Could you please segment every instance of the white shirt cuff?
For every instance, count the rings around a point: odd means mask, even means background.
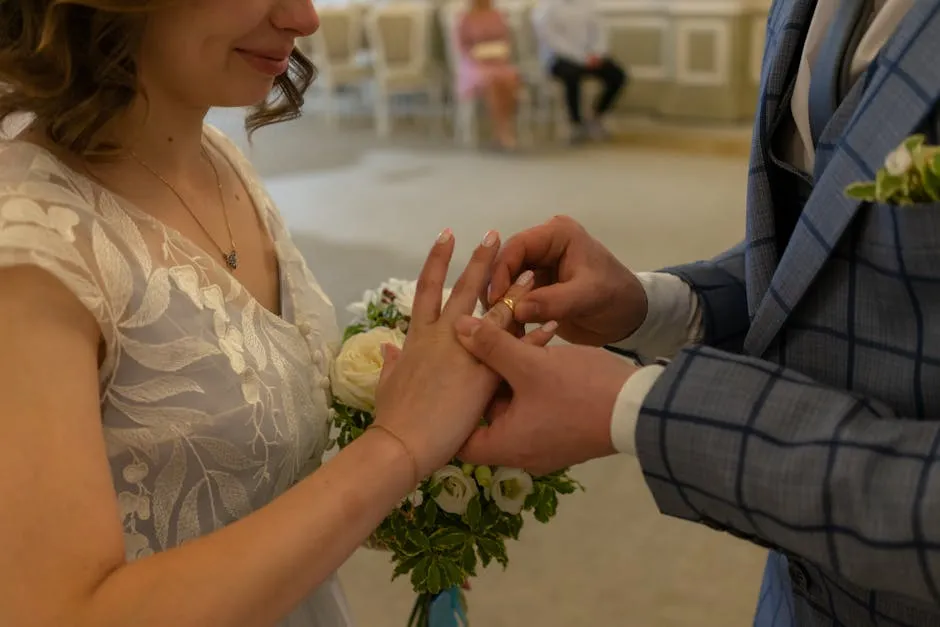
[[[698,296],[684,280],[672,274],[653,272],[641,272],[636,275],[644,289],[648,304],[648,312],[646,318],[639,328],[630,336],[611,346],[639,353],[646,357],[672,357],[687,344],[701,342],[701,314]]]
[[[657,364],[640,368],[625,382],[615,402],[611,422],[611,441],[615,450],[620,453],[636,455],[635,438],[635,432],[640,412],[647,395],[665,368]]]

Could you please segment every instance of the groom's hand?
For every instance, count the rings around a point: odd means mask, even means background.
[[[458,339],[466,349],[499,375],[511,389],[511,395],[497,397],[492,403],[487,417],[489,424],[476,430],[459,453],[460,459],[475,464],[500,465],[526,469],[535,474],[542,474],[615,453],[611,440],[610,426],[614,404],[626,380],[637,370],[635,366],[602,349],[584,346],[566,345],[545,347],[528,344],[490,322],[464,317],[457,321]]]
[[[522,323],[543,323],[552,319],[559,322],[558,335],[569,342],[599,346],[618,341],[632,334],[644,322],[647,312],[647,302],[645,292],[635,275],[617,260],[615,256],[573,219],[558,215],[546,223],[515,235],[504,245],[494,261],[487,297],[491,303],[498,302],[515,277],[528,268],[535,272],[535,289],[518,302],[515,309],[516,320]]]

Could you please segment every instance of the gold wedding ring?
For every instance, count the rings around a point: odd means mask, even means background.
[[[514,317],[515,309],[515,302],[512,298],[508,297],[503,297],[500,302],[506,306],[509,310]]]

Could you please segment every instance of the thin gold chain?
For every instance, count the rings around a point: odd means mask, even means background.
[[[220,175],[218,169],[203,145],[201,151],[202,157],[206,160],[213,172],[216,182],[222,212],[231,245],[231,250],[227,252],[217,241],[180,193],[167,179],[139,157],[133,150],[129,153],[135,161],[165,185],[178,199],[180,203],[188,212],[210,240],[218,249],[224,261],[229,268],[234,271],[238,265],[238,253],[228,215],[227,208]]]

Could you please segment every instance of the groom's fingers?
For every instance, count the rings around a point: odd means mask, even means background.
[[[538,361],[541,354],[542,348],[525,343],[490,321],[464,316],[456,322],[457,337],[464,348],[511,385],[517,392],[527,374],[537,373],[541,365]]]
[[[520,275],[506,293],[503,298],[492,306],[483,317],[493,322],[501,328],[509,330],[513,328],[515,307],[532,289],[533,285],[534,274],[529,270]]]
[[[482,426],[474,431],[456,456],[462,461],[475,465],[510,466],[516,467],[514,463],[511,441],[500,435],[501,429],[498,422],[494,425]]]
[[[511,237],[500,250],[493,264],[490,283],[487,290],[485,303],[495,304],[509,288],[515,278],[526,268],[537,269],[543,268],[554,270],[563,256],[569,242],[566,218],[554,218],[549,221],[521,232]]]

